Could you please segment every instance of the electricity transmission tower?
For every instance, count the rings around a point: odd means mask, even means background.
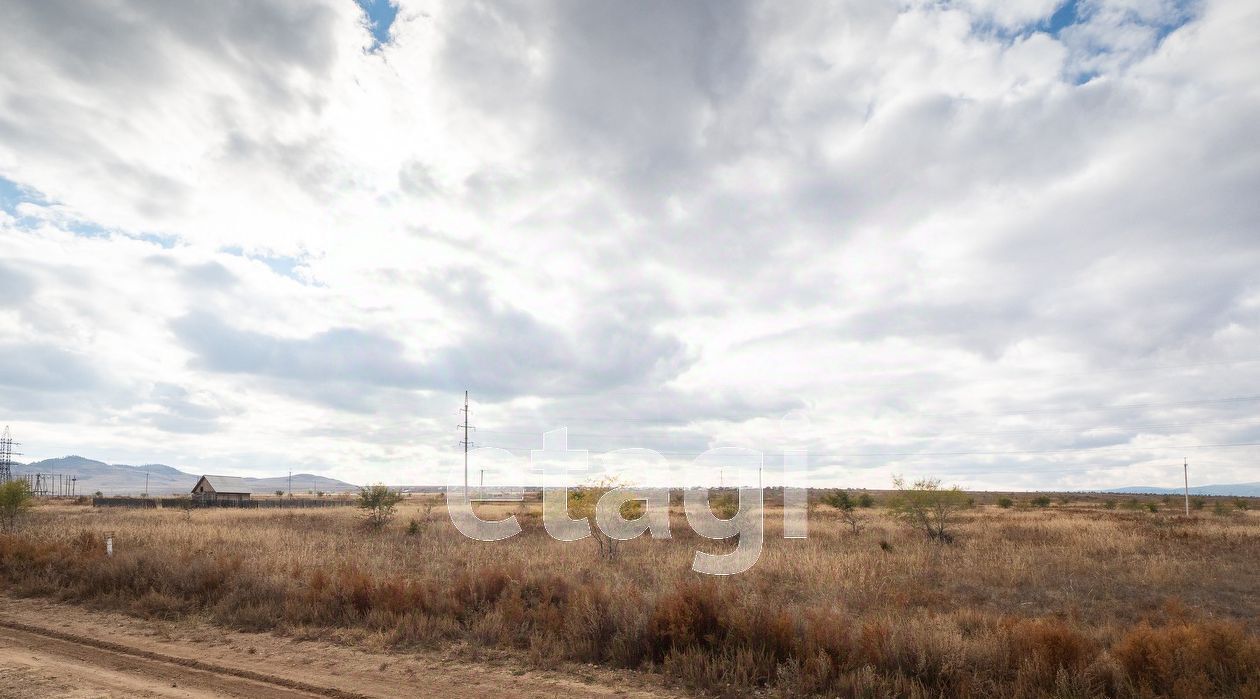
[[[13,441],[9,427],[6,426],[0,439],[0,484],[8,482],[12,477],[13,456],[20,455],[20,452],[14,452],[12,447],[21,445],[17,442]]]
[[[463,420],[462,424],[457,426],[463,429],[463,438],[460,444],[464,450],[464,494],[466,500],[468,497],[469,482],[468,473],[468,460],[469,450],[472,444],[469,438],[469,431],[476,429],[469,424],[469,412],[468,391],[465,391],[465,401],[462,409],[463,415]]]

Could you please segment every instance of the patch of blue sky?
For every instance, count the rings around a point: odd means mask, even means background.
[[[21,204],[31,204],[43,207],[52,206],[56,203],[49,200],[42,194],[32,189],[24,187],[4,177],[0,177],[0,209],[12,216],[19,228],[31,230],[47,222],[47,218],[25,214],[20,211]],[[57,225],[70,232],[86,238],[107,238],[120,232],[90,221],[78,219],[67,221],[62,218]],[[157,244],[166,249],[172,249],[177,241],[176,236],[153,233],[142,233],[133,237]]]
[[[111,236],[111,231],[100,225],[91,222],[75,220],[64,227],[65,229],[81,237],[96,238],[107,238]]]
[[[1098,11],[1098,4],[1089,0],[1066,0],[1058,5],[1053,13],[1038,21],[1018,26],[1003,26],[987,20],[975,20],[972,28],[975,33],[996,38],[1008,44],[1026,38],[1035,33],[1044,33],[1060,40],[1064,32],[1078,25],[1088,23]],[[1195,18],[1201,0],[1180,0],[1173,5],[1173,11],[1154,21],[1135,15],[1130,18],[1133,23],[1149,27],[1155,31],[1156,38],[1153,48],[1158,46],[1167,36]],[[1078,86],[1087,83],[1098,75],[1097,71],[1080,71],[1065,77]],[[1098,55],[1107,50],[1100,46],[1087,46],[1086,50]]]
[[[1069,0],[1059,6],[1049,19],[1040,24],[1039,29],[1057,38],[1063,30],[1077,23],[1080,17],[1078,0]]]
[[[377,50],[383,45],[388,43],[390,39],[390,29],[396,18],[398,9],[395,0],[355,0],[367,15],[369,28],[375,40],[372,50]]]
[[[257,254],[246,254],[242,248],[235,246],[221,248],[221,251],[230,254],[263,263],[276,274],[287,277],[304,284],[309,283],[295,272],[303,264],[303,260],[297,257],[289,256],[276,256]]]
[[[1097,3],[1086,0],[1067,0],[1058,4],[1053,13],[1038,21],[1018,26],[1002,26],[986,20],[977,20],[973,25],[973,31],[979,34],[998,37],[1004,41],[1011,42],[1039,32],[1058,38],[1065,31],[1076,25],[1088,22],[1098,9]],[[1157,40],[1161,41],[1167,36],[1193,19],[1197,13],[1200,0],[1181,0],[1173,4],[1174,10],[1160,21],[1152,22],[1134,15],[1133,22],[1153,27],[1157,33]]]
[[[25,229],[33,229],[41,223],[40,219],[21,213],[20,209],[21,205],[29,203],[43,206],[50,204],[41,194],[4,177],[0,177],[0,209],[12,217],[18,227]]]
[[[164,249],[171,249],[175,247],[178,239],[175,235],[151,233],[143,233],[136,236],[138,239],[158,245]]]
[[[11,215],[17,216],[17,209],[20,204],[28,202],[43,205],[50,203],[39,193],[23,187],[5,177],[0,177],[0,208]]]

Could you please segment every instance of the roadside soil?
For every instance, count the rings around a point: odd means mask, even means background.
[[[246,697],[264,699],[328,697],[349,699],[430,695],[460,699],[499,695],[528,698],[565,696],[645,698],[683,696],[660,686],[651,676],[586,666],[567,666],[551,672],[534,669],[503,653],[487,654],[476,663],[454,653],[370,650],[321,640],[303,640],[275,635],[232,632],[196,620],[173,622],[151,621],[35,599],[17,599],[0,594],[0,699],[55,697],[106,699],[138,697]]]

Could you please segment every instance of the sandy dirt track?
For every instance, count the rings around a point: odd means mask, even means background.
[[[70,606],[0,595],[0,698],[67,697],[75,698],[170,697],[255,697],[266,699],[321,697],[350,698],[436,695],[458,699],[506,694],[513,697],[598,696],[637,697],[675,696],[641,675],[581,667],[562,672],[539,672],[499,655],[475,664],[439,653],[396,653],[374,652],[321,641],[302,641],[270,635],[235,633],[197,622],[152,622]]]

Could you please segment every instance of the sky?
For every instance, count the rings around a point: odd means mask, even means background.
[[[115,463],[165,463],[196,473],[275,476],[292,468],[358,482],[439,483],[462,464],[459,408],[469,390],[474,443],[525,459],[547,431],[567,427],[569,445],[600,455],[623,448],[656,449],[668,464],[605,454],[599,463],[647,483],[678,482],[681,467],[712,447],[762,450],[767,485],[780,482],[784,449],[807,451],[811,484],[888,488],[895,473],[981,489],[1094,489],[1130,485],[1180,485],[1185,457],[1193,483],[1260,482],[1260,5],[1246,0],[1018,0],[787,2],[429,2],[384,0],[224,3],[141,1],[0,0],[0,424],[10,424],[27,460],[78,454]],[[512,481],[513,461],[475,453],[490,483]],[[750,467],[703,479],[752,484]]]

